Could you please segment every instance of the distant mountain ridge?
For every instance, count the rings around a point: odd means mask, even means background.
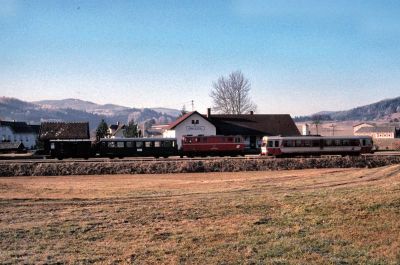
[[[91,129],[96,128],[101,119],[105,119],[108,124],[115,123],[119,121],[125,123],[132,119],[136,122],[141,123],[148,121],[153,120],[157,123],[166,124],[176,119],[178,115],[174,116],[173,113],[180,113],[178,110],[168,109],[169,111],[162,112],[155,108],[154,109],[146,108],[141,109],[137,108],[132,108],[111,104],[100,105],[89,101],[85,101],[71,98],[62,100],[46,100],[31,102],[24,101],[14,98],[0,97],[0,119],[7,120],[11,120],[26,121],[30,123],[37,123],[45,121],[89,121]]]
[[[294,119],[299,122],[313,120],[316,115],[322,117],[322,120],[343,121],[354,121],[358,120],[363,121],[370,121],[385,120],[389,121],[391,119],[395,116],[400,116],[400,97],[390,99],[386,99],[370,104],[358,107],[343,111],[323,111],[313,114],[314,115],[295,117]]]

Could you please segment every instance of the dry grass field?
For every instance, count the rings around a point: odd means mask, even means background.
[[[323,169],[259,172],[179,174],[173,175],[118,175],[51,177],[20,177],[0,178],[0,264],[7,264],[72,264],[250,264],[400,264],[400,165],[371,169]]]

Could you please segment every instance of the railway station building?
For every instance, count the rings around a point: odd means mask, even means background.
[[[183,135],[190,135],[194,136],[203,135],[240,135],[244,138],[246,149],[251,152],[259,152],[261,145],[262,137],[267,136],[299,136],[300,132],[289,114],[255,114],[252,112],[249,114],[211,114],[211,109],[208,109],[206,115],[202,115],[196,111],[190,112],[173,122],[163,133],[163,137],[176,137],[178,142],[178,147],[180,147],[181,139]]]
[[[216,135],[216,127],[208,118],[196,111],[194,111],[186,114],[179,118],[174,122],[167,127],[163,133],[163,138],[176,138],[177,140],[178,148],[181,148],[181,142],[182,136],[186,135],[193,136],[201,136]]]

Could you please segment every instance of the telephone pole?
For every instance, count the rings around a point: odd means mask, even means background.
[[[194,111],[194,100],[191,100],[191,103],[192,111]]]
[[[332,136],[334,136],[335,131],[335,127],[338,127],[336,125],[332,124],[330,126],[332,129]]]

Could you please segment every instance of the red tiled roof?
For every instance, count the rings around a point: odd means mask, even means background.
[[[166,130],[170,130],[174,128],[182,122],[194,114],[198,114],[199,115],[208,121],[209,121],[205,116],[196,111],[191,111],[193,112],[189,112],[184,115],[176,120],[167,127]]]

